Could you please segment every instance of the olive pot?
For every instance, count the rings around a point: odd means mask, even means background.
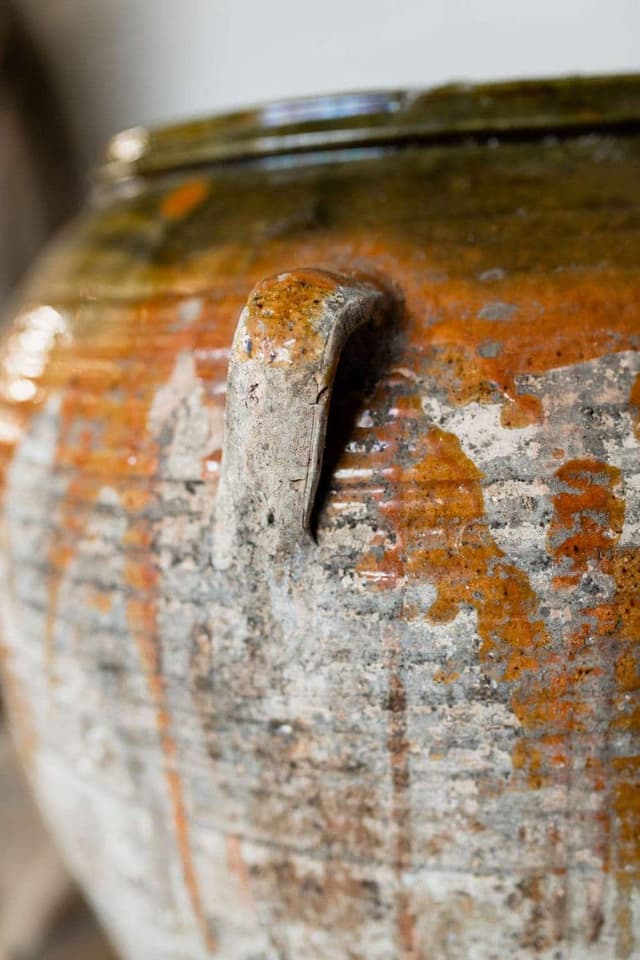
[[[32,786],[63,851],[122,955],[130,960],[502,960],[631,958],[640,951],[640,606],[640,78],[623,77],[352,95],[291,102],[166,130],[130,130],[116,137],[95,180],[92,204],[48,252],[26,286],[2,346],[0,379],[3,498],[2,660],[6,700]]]

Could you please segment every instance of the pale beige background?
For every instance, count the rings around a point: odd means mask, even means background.
[[[85,164],[93,160],[108,135],[124,126],[155,122],[293,95],[384,86],[422,87],[458,79],[481,79],[573,73],[620,72],[640,69],[640,0],[34,0],[32,0],[18,0],[47,58],[67,109],[75,142]]]

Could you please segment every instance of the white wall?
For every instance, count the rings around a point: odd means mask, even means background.
[[[92,161],[110,134],[129,125],[148,124],[291,95],[386,86],[424,87],[457,79],[482,79],[560,74],[634,71],[640,68],[640,0],[318,0],[312,3],[307,0],[18,0],[49,60],[69,116],[76,145],[84,162]]]

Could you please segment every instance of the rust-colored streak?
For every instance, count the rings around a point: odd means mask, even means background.
[[[554,700],[538,690],[535,679],[557,661],[545,625],[539,613],[537,597],[525,573],[507,561],[494,539],[485,516],[480,471],[464,453],[455,435],[426,425],[415,393],[394,396],[395,423],[389,433],[393,438],[393,466],[379,505],[392,541],[374,548],[360,563],[360,574],[383,587],[393,587],[403,581],[430,581],[438,592],[429,609],[415,612],[436,623],[453,621],[463,603],[477,610],[481,661],[495,680],[509,684],[512,706],[523,727],[523,736],[514,751],[514,766],[528,768],[528,777],[534,786],[542,784],[538,746],[528,742],[528,733],[554,722]],[[394,821],[398,827],[409,822],[407,716],[406,697],[396,669],[391,669],[390,688],[396,703],[389,739],[394,791]],[[415,956],[415,919],[407,898],[402,893],[399,914],[399,940],[407,957]],[[395,859],[399,872],[410,857],[410,840],[398,829]],[[434,676],[435,682],[449,681],[456,671],[450,664],[446,676]]]
[[[635,379],[630,392],[630,405],[634,418],[635,432],[636,436],[640,441],[640,374],[638,374]]]
[[[77,554],[77,548],[85,533],[86,524],[89,520],[95,499],[99,491],[99,485],[94,478],[88,479],[84,476],[79,476],[70,482],[65,498],[59,505],[57,520],[58,527],[51,538],[48,550],[49,573],[48,578],[48,603],[44,637],[45,649],[45,662],[48,680],[51,686],[55,684],[55,635],[59,603],[60,590],[66,573]]]
[[[616,630],[616,674],[619,690],[631,693],[640,689],[640,664],[637,659],[640,654],[640,604],[638,600],[638,586],[640,582],[640,548],[633,546],[622,546],[618,545],[612,555],[603,561],[603,570],[614,579],[615,591],[610,610],[597,610],[603,625]]]
[[[404,889],[404,874],[411,866],[411,826],[410,783],[410,746],[407,727],[407,696],[402,677],[400,659],[400,645],[393,633],[386,643],[388,663],[387,667],[389,678],[388,709],[388,731],[387,746],[390,758],[392,793],[392,816],[395,831],[393,845],[393,865],[398,889],[396,915],[399,955],[404,960],[416,959],[416,917],[409,892]]]
[[[612,826],[611,842],[614,849],[614,866],[618,892],[617,918],[618,922],[618,956],[625,958],[632,957],[637,947],[632,932],[632,898],[640,888],[640,756],[637,752],[637,744],[640,737],[640,709],[637,702],[640,689],[640,605],[638,601],[638,585],[640,581],[640,547],[618,546],[610,556],[603,560],[603,570],[614,579],[615,591],[608,608],[594,610],[603,631],[603,639],[611,646],[614,658],[614,690],[609,727],[609,739],[622,735],[630,743],[631,751],[626,755],[615,756],[611,762]]]
[[[140,445],[145,432],[148,407],[152,397],[151,390],[121,383],[116,384],[127,398],[122,411],[118,409],[119,404],[111,396],[118,370],[108,363],[109,345],[105,343],[105,355],[102,365],[73,375],[64,394],[60,415],[60,425],[54,468],[69,479],[64,496],[59,503],[48,551],[49,571],[48,581],[49,599],[45,632],[45,656],[50,683],[55,681],[54,637],[60,589],[69,567],[86,537],[86,530],[100,489],[105,486],[126,487],[123,491],[123,506],[131,508],[136,497],[146,499],[147,493],[139,478],[150,475],[155,468],[155,452]]]
[[[415,405],[404,403],[405,426],[396,423],[395,429],[417,439],[405,443],[400,438],[398,456],[408,459],[408,466],[394,468],[388,498],[381,501],[380,508],[393,532],[394,544],[371,566],[374,554],[368,555],[360,566],[361,574],[379,581],[379,573],[386,574],[391,585],[397,577],[429,580],[437,587],[437,597],[425,615],[434,622],[448,622],[454,619],[463,603],[471,605],[477,612],[479,633],[482,639],[481,656],[484,662],[500,665],[500,680],[515,681],[524,671],[540,667],[536,654],[549,644],[546,629],[538,613],[537,598],[525,574],[507,561],[492,535],[485,517],[480,471],[463,452],[457,437],[438,428],[417,429]]]
[[[242,839],[236,834],[230,834],[227,838],[226,844],[227,858],[227,865],[231,874],[237,878],[242,895],[246,902],[253,907],[253,898],[251,884],[251,877],[249,869],[242,852]]]
[[[616,495],[621,481],[619,470],[602,462],[591,460],[575,460],[564,464],[555,474],[564,489],[553,497],[554,512],[549,535],[551,551],[556,563],[567,572],[555,578],[554,587],[577,585],[590,564],[599,557],[608,555],[620,536],[624,519],[624,502]]]
[[[393,444],[385,455],[395,466],[386,470],[378,507],[387,524],[359,565],[361,574],[374,585],[393,587],[404,580],[429,580],[437,589],[436,600],[422,614],[434,622],[451,621],[464,603],[477,611],[481,661],[495,680],[508,684],[512,708],[523,729],[513,751],[513,764],[530,790],[568,779],[574,749],[586,750],[583,775],[593,791],[603,796],[592,834],[603,836],[596,852],[607,867],[612,829],[627,838],[617,851],[619,885],[639,868],[630,838],[640,831],[634,787],[637,770],[626,758],[607,765],[605,759],[614,727],[638,735],[640,714],[624,695],[636,692],[640,684],[638,641],[640,634],[637,587],[640,572],[637,548],[618,546],[624,518],[620,471],[598,460],[572,460],[557,469],[558,492],[553,497],[554,512],[549,531],[549,548],[557,567],[554,589],[566,591],[568,603],[584,578],[598,569],[612,578],[616,588],[610,602],[575,610],[560,643],[552,638],[540,613],[538,599],[525,573],[507,561],[494,539],[484,514],[481,472],[463,452],[456,437],[437,428],[427,429],[414,396],[394,396],[395,423],[377,431],[377,442]],[[617,692],[612,703],[605,694],[612,682]],[[359,455],[347,459],[353,468],[366,458]],[[437,672],[436,683],[448,679]],[[577,734],[582,746],[572,746]],[[446,669],[455,675],[455,663]]]
[[[570,603],[583,582],[597,570],[612,581],[611,597],[595,605],[586,605],[574,615],[566,637],[567,649],[562,694],[570,702],[574,728],[582,733],[585,777],[591,781],[592,790],[603,798],[595,822],[600,829],[601,843],[596,851],[606,869],[614,872],[618,893],[618,957],[632,957],[635,947],[632,936],[630,898],[640,881],[640,758],[634,753],[627,755],[624,747],[613,747],[617,732],[623,731],[636,742],[640,729],[640,716],[631,696],[640,689],[640,609],[637,602],[640,571],[640,548],[620,545],[625,513],[620,470],[598,460],[576,460],[565,463],[555,474],[562,489],[553,497],[554,513],[549,533],[550,550],[561,572],[553,582]],[[614,691],[610,697],[602,697],[606,688]],[[571,753],[567,753],[566,763],[572,762]]]
[[[361,563],[361,573],[379,584],[392,586],[402,580],[425,579],[436,585],[437,597],[425,615],[434,622],[452,621],[463,603],[476,609],[481,661],[495,680],[508,684],[512,709],[521,723],[521,732],[513,751],[513,766],[530,790],[568,779],[575,749],[581,750],[585,780],[602,801],[594,819],[595,852],[608,870],[611,842],[616,846],[615,872],[621,903],[618,911],[622,930],[630,930],[629,898],[623,895],[639,871],[640,785],[637,757],[606,760],[613,726],[639,733],[639,713],[625,706],[624,694],[638,689],[640,678],[638,651],[640,624],[637,601],[638,551],[617,547],[625,517],[618,469],[597,461],[587,460],[565,462],[556,473],[559,489],[553,500],[554,511],[548,542],[559,571],[553,583],[570,595],[595,565],[614,579],[617,589],[611,602],[586,610],[573,618],[560,647],[554,642],[539,612],[538,600],[525,573],[507,561],[496,543],[485,518],[480,471],[463,452],[456,437],[437,428],[424,430],[414,398],[395,400],[396,415],[394,459],[408,463],[395,469],[379,504],[393,537],[385,552],[376,547]],[[405,774],[401,749],[394,770],[398,787]],[[535,907],[540,918],[559,909],[556,903]],[[404,728],[396,730],[389,747],[404,745]],[[602,693],[612,681],[618,691],[612,704]],[[552,936],[540,927],[535,934],[538,939]],[[577,733],[581,738],[581,747],[571,746]],[[619,955],[631,956],[628,945]],[[620,935],[626,945],[631,934]]]
[[[220,403],[212,391],[224,376],[225,357],[220,351],[238,308],[235,302],[202,306],[203,323],[195,329],[175,320],[181,301],[162,301],[113,308],[111,321],[94,328],[81,365],[77,360],[74,341],[56,344],[51,354],[48,389],[62,389],[59,430],[54,465],[55,476],[62,478],[64,492],[55,507],[47,556],[49,564],[48,583],[49,600],[44,633],[45,659],[50,680],[56,680],[54,637],[59,638],[60,652],[68,656],[68,630],[59,610],[62,585],[67,577],[73,579],[71,567],[91,544],[88,527],[95,514],[96,499],[103,488],[110,488],[116,495],[128,523],[123,538],[125,557],[124,577],[132,595],[127,604],[130,631],[137,647],[155,709],[158,738],[163,760],[164,776],[172,813],[173,829],[186,890],[203,940],[211,954],[216,950],[215,938],[206,917],[191,851],[189,823],[160,660],[161,656],[155,611],[159,586],[158,575],[152,556],[154,529],[149,510],[158,481],[160,449],[148,430],[149,413],[158,389],[169,379],[178,355],[187,348],[194,352],[198,373],[203,372],[205,388],[212,390],[205,403]],[[20,409],[25,421],[40,409],[48,391],[42,389]],[[148,341],[152,331],[156,345],[153,364],[148,363]],[[29,725],[20,719],[19,726],[26,731]],[[7,450],[20,438],[16,436]]]
[[[157,633],[155,600],[134,599],[129,601],[127,609],[129,625],[143,665],[151,697],[156,709],[156,723],[164,760],[164,773],[171,803],[174,831],[178,848],[184,881],[195,917],[207,950],[212,954],[217,951],[217,942],[206,916],[193,860],[188,816],[185,803],[183,785],[178,769],[178,760],[176,744],[171,731],[171,723],[162,671],[159,637]],[[155,595],[155,571],[132,569],[133,581],[147,580],[152,590],[151,597]]]
[[[553,514],[548,531],[548,548],[558,571],[553,579],[553,588],[562,592],[572,612],[569,627],[563,631],[561,656],[557,667],[548,678],[548,692],[557,700],[557,716],[555,723],[556,752],[567,771],[573,768],[576,749],[587,754],[583,759],[584,775],[595,795],[601,794],[600,810],[594,823],[594,835],[602,834],[597,852],[605,866],[609,863],[609,835],[610,813],[607,795],[607,774],[604,764],[606,749],[606,730],[608,705],[601,695],[609,681],[611,659],[601,629],[604,608],[590,607],[579,599],[578,591],[585,577],[602,565],[611,554],[620,536],[624,519],[624,503],[620,498],[620,471],[598,460],[582,459],[565,462],[555,473],[557,492],[552,496]],[[581,748],[571,746],[575,735],[581,736]],[[540,688],[535,696],[543,696]]]
[[[180,220],[186,217],[202,204],[209,194],[211,185],[204,179],[195,179],[182,184],[166,195],[161,202],[160,209],[162,216],[168,220]]]
[[[416,395],[401,387],[401,395],[392,398],[396,419],[387,436],[393,437],[393,462],[398,464],[388,475],[378,508],[387,521],[387,545],[376,546],[360,563],[360,573],[382,587],[392,587],[403,581],[428,581],[436,587],[437,595],[429,609],[414,613],[443,624],[453,620],[463,605],[475,608],[481,644],[478,655],[487,673],[509,691],[511,706],[521,724],[521,734],[512,752],[516,778],[511,788],[536,789],[555,779],[564,759],[563,738],[556,735],[566,711],[559,701],[561,681],[547,688],[547,681],[561,670],[561,660],[539,611],[538,599],[526,573],[507,561],[493,536],[485,515],[481,472],[464,452],[456,435],[427,425]],[[534,883],[524,892],[532,901],[531,921],[522,934],[521,945],[553,946],[560,935],[562,906],[553,892],[546,895],[544,885]],[[408,817],[408,801],[398,789],[404,782],[406,716],[390,743],[397,747],[395,798],[398,817]],[[413,956],[413,917],[408,904],[402,903],[400,911],[403,946],[407,957]],[[456,664],[450,663],[445,677],[434,675],[435,683],[448,679]],[[396,852],[400,864],[407,852],[401,845]]]

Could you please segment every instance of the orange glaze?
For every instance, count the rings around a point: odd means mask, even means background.
[[[46,640],[52,678],[55,671],[54,633],[61,582],[75,556],[95,499],[103,485],[114,486],[129,516],[125,544],[132,553],[126,572],[134,597],[129,604],[129,621],[154,703],[183,874],[204,939],[212,945],[190,851],[189,830],[162,677],[156,622],[158,573],[150,557],[153,529],[144,515],[158,478],[159,453],[146,428],[155,392],[166,383],[180,350],[191,349],[210,404],[222,404],[225,357],[244,296],[257,280],[296,266],[316,265],[335,270],[367,269],[385,275],[403,298],[406,317],[406,352],[418,374],[457,404],[502,401],[502,424],[516,430],[542,419],[540,400],[522,391],[517,378],[633,348],[637,337],[640,295],[635,278],[614,269],[505,275],[492,282],[474,278],[483,266],[476,251],[461,250],[447,263],[436,244],[421,249],[361,228],[308,231],[290,240],[274,240],[251,254],[234,245],[153,270],[185,292],[199,291],[197,277],[207,276],[210,284],[226,274],[240,279],[206,301],[196,323],[184,325],[176,317],[177,299],[155,298],[103,308],[96,321],[82,319],[93,307],[79,307],[71,342],[56,342],[34,397],[18,404],[3,402],[2,462],[8,466],[17,440],[51,391],[62,391],[62,420],[55,470],[70,475],[66,495],[58,507],[48,559],[51,566]],[[528,789],[551,782],[570,760],[570,736],[590,729],[590,691],[603,675],[602,663],[575,666],[572,661],[592,626],[584,622],[566,638],[567,650],[555,650],[527,575],[510,563],[493,539],[484,511],[481,474],[452,435],[427,425],[417,398],[405,386],[395,400],[396,412],[374,431],[381,451],[342,459],[371,471],[371,482],[353,493],[378,503],[382,527],[372,549],[359,563],[360,574],[373,586],[393,587],[404,580],[429,580],[437,589],[436,601],[422,615],[434,622],[451,622],[463,603],[472,606],[478,618],[481,662],[495,680],[510,684],[511,705],[524,731],[513,753],[514,765]],[[610,468],[603,464],[584,475],[566,463],[557,476],[571,488],[554,501],[558,589],[572,589],[595,557],[618,583],[619,600],[588,614],[622,644],[614,667],[620,693],[638,676],[631,650],[637,614],[617,616],[622,603],[631,602],[616,546],[622,511]],[[633,837],[638,825],[638,809],[631,783],[638,771],[631,758],[616,758],[604,775],[599,757],[592,757],[593,789],[604,790],[605,776],[611,776],[621,889],[640,863]],[[404,708],[392,710],[388,737],[394,792],[394,817],[398,832],[395,859],[398,877],[410,858],[410,844],[398,825],[407,817],[408,749]],[[280,303],[266,306],[281,326],[277,332],[302,354],[312,333],[301,321],[316,297],[312,286],[296,290],[302,301],[293,309]],[[159,214],[171,222],[195,214],[209,192],[205,181],[191,181],[159,200]],[[411,906],[401,894],[398,913],[399,940],[406,957],[412,956],[414,931]],[[263,318],[264,306],[254,297],[249,307],[259,349],[271,350]],[[390,698],[402,706],[402,680],[389,647]],[[609,513],[609,525],[594,523],[582,510],[585,503]],[[614,722],[636,731],[638,722],[625,707]],[[384,404],[399,382],[391,378],[371,404]],[[632,391],[631,404],[640,409],[640,377]],[[204,464],[203,479],[215,480]],[[428,279],[438,269],[445,279]]]
[[[577,584],[594,558],[607,554],[620,535],[624,518],[625,506],[618,494],[621,482],[620,471],[602,462],[590,460],[579,460],[566,463],[556,472],[556,476],[565,489],[553,497],[554,514],[549,533],[552,554],[558,565],[568,568],[567,573],[554,579],[554,586],[559,587]]]
[[[353,229],[345,237],[333,231],[329,237],[315,234],[311,242],[301,236],[295,245],[282,241],[269,245],[252,265],[251,276],[268,276],[297,264],[316,264],[338,272],[378,274],[392,284],[403,301],[407,318],[407,348],[418,355],[425,379],[446,390],[450,401],[461,406],[473,401],[503,403],[503,426],[518,428],[540,421],[542,413],[538,399],[519,389],[516,379],[635,348],[640,334],[640,291],[634,276],[614,269],[528,275],[508,274],[497,281],[469,280],[474,271],[470,254],[460,251],[456,262],[443,262],[439,250],[426,247],[421,252],[423,270],[416,270],[416,251],[409,243],[376,238]],[[427,268],[447,273],[445,279],[431,280]],[[483,344],[495,343],[495,356],[483,356]]]
[[[635,424],[635,431],[636,435],[640,440],[640,373],[636,378],[632,387],[630,397],[630,405],[634,414]]]
[[[325,274],[311,269],[283,275],[276,283],[267,281],[259,283],[252,292],[248,300],[245,327],[246,333],[245,342],[239,345],[239,359],[248,359],[259,354],[269,364],[300,363],[317,355],[322,339],[315,323],[323,313],[326,296],[336,290],[338,284]]]
[[[115,308],[112,324],[106,323],[97,328],[80,364],[66,345],[55,349],[50,362],[52,389],[62,389],[61,423],[54,470],[68,478],[65,495],[58,505],[49,546],[49,601],[45,637],[50,682],[55,682],[54,628],[63,629],[58,620],[59,591],[63,580],[83,541],[97,496],[105,486],[115,488],[129,524],[124,536],[127,555],[124,577],[133,594],[127,606],[131,635],[138,649],[156,713],[157,728],[164,759],[164,772],[173,815],[173,825],[185,883],[203,939],[211,953],[216,949],[215,939],[205,916],[191,851],[189,825],[165,692],[156,619],[158,573],[150,554],[154,531],[147,514],[158,478],[160,452],[146,430],[149,412],[158,388],[168,381],[176,358],[183,349],[195,349],[197,371],[214,389],[225,376],[224,357],[212,365],[208,354],[220,354],[219,304],[203,304],[201,322],[197,328],[186,327],[175,320],[180,301],[167,301]],[[146,327],[157,337],[153,364],[149,363]],[[40,392],[36,400],[21,410],[34,414],[47,396]],[[208,403],[221,402],[210,391]],[[213,484],[217,478],[208,473],[206,479]],[[12,713],[22,715],[16,706]]]
[[[628,902],[631,880],[640,876],[640,759],[634,756],[614,758],[605,764],[610,736],[616,727],[640,733],[640,714],[625,703],[623,694],[640,687],[640,618],[636,589],[640,578],[640,550],[617,547],[625,514],[618,469],[593,460],[569,461],[556,470],[561,489],[553,498],[554,513],[549,532],[549,546],[559,571],[554,580],[556,588],[571,592],[594,564],[614,578],[617,588],[611,603],[582,611],[582,617],[565,632],[564,649],[557,649],[540,615],[537,598],[525,573],[508,562],[493,539],[485,518],[480,472],[463,452],[456,437],[425,424],[415,393],[394,398],[395,422],[376,431],[376,439],[392,444],[393,452],[384,454],[387,462],[408,461],[387,471],[378,500],[383,527],[371,551],[360,561],[360,574],[374,586],[391,588],[402,582],[425,579],[437,586],[436,600],[422,615],[433,621],[446,622],[455,617],[462,603],[472,606],[477,613],[481,660],[493,678],[509,684],[511,705],[523,728],[513,752],[513,763],[530,789],[537,789],[565,777],[572,763],[572,739],[589,737],[584,769],[594,791],[603,794],[603,803],[595,815],[603,836],[598,852],[607,869],[614,849],[615,874],[621,899],[620,914],[629,929],[631,920]],[[435,682],[453,682],[458,672],[449,665],[446,678],[438,671]],[[611,703],[602,695],[613,680],[619,692]],[[362,454],[345,458],[351,468],[372,458]],[[621,652],[610,654],[612,641]],[[404,616],[416,616],[405,607]],[[583,651],[588,640],[593,650]]]
[[[163,217],[169,220],[179,220],[185,218],[204,202],[210,191],[210,184],[204,179],[195,179],[182,184],[166,195],[161,203],[160,210]]]
[[[597,817],[603,834],[599,852],[605,868],[614,872],[618,888],[619,957],[632,955],[630,894],[640,881],[640,758],[635,755],[612,755],[612,739],[617,729],[635,734],[635,742],[640,731],[640,715],[630,696],[640,690],[640,616],[638,604],[638,584],[640,580],[640,549],[619,545],[625,514],[620,472],[608,464],[590,459],[566,462],[555,474],[565,488],[553,497],[554,515],[548,536],[553,557],[562,569],[570,569],[553,582],[569,596],[587,573],[597,568],[614,580],[614,592],[611,601],[583,609],[567,636],[566,662],[570,669],[563,675],[563,694],[569,698],[573,728],[588,734],[588,756],[584,768],[594,790],[605,795]],[[565,762],[571,764],[570,743],[566,743]],[[612,687],[613,696],[603,697],[606,690]],[[582,717],[576,727],[575,715]]]

